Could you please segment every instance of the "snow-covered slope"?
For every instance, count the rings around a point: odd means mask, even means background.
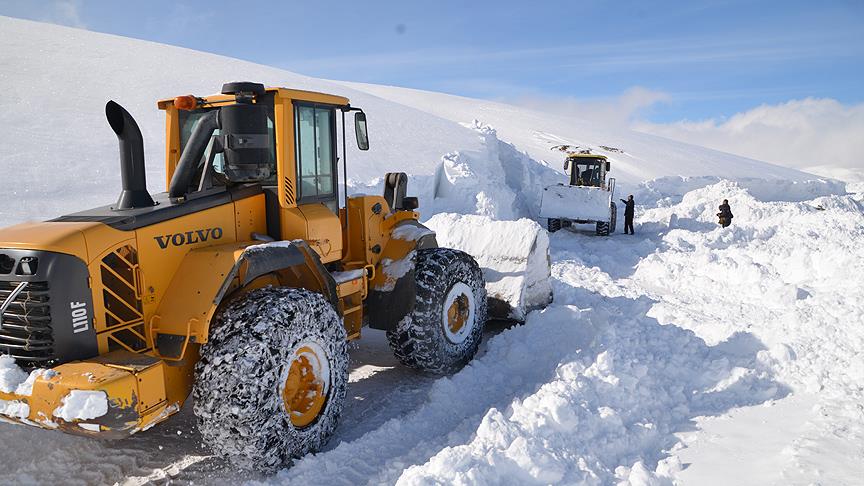
[[[636,236],[599,237],[564,230],[551,236],[554,303],[515,328],[491,325],[478,357],[456,375],[438,379],[399,366],[380,332],[364,330],[364,338],[352,346],[349,397],[340,426],[326,449],[269,478],[233,470],[208,455],[188,407],[164,424],[119,442],[100,442],[42,430],[0,424],[0,483],[142,484],[172,477],[197,483],[245,482],[331,484],[545,484],[549,483],[624,484],[856,484],[864,474],[864,386],[864,307],[864,187],[847,196],[842,184],[811,179],[803,173],[652,136],[595,125],[588,114],[552,115],[501,104],[405,89],[325,81],[215,55],[124,38],[0,17],[0,179],[4,184],[0,225],[73,211],[114,200],[119,190],[116,140],[104,120],[103,105],[111,97],[137,117],[145,137],[151,191],[163,188],[163,122],[154,100],[179,94],[216,92],[224,81],[243,79],[343,94],[368,112],[373,150],[348,154],[353,191],[374,191],[383,172],[399,170],[410,174],[425,217],[442,212],[479,213],[498,219],[535,218],[540,186],[559,180],[560,158],[548,148],[561,143],[584,145],[611,156],[614,174],[638,199]],[[713,217],[721,198],[729,198],[736,217],[731,228],[717,228]]]
[[[9,192],[21,205],[0,207],[0,225],[110,203],[120,191],[116,141],[104,118],[104,103],[112,98],[133,113],[143,130],[150,192],[164,190],[164,119],[155,106],[156,99],[189,93],[208,94],[218,91],[224,81],[249,80],[272,85],[330,92],[346,96],[368,113],[372,148],[369,152],[350,151],[348,176],[360,190],[368,190],[387,171],[401,171],[414,176],[415,188],[427,210],[440,183],[455,180],[475,193],[504,181],[510,198],[531,197],[534,188],[523,190],[521,172],[533,173],[533,182],[542,183],[557,180],[562,158],[548,149],[553,145],[567,143],[588,146],[613,158],[613,175],[630,187],[645,179],[674,175],[703,175],[807,179],[803,173],[723,153],[630,131],[606,128],[590,122],[590,113],[564,117],[496,103],[398,88],[330,82],[243,61],[155,43],[22,20],[0,17],[0,81],[5,96],[0,97],[0,169]],[[534,207],[525,206],[484,211],[493,216],[533,215]],[[471,206],[442,206],[434,209],[475,209],[482,200]],[[603,151],[601,145],[623,149],[624,153]],[[547,160],[555,172],[533,162]]]
[[[15,19],[0,16],[0,84],[5,94],[0,99],[0,167],[7,189],[22,205],[0,207],[0,225],[26,218],[46,218],[61,212],[92,207],[115,200],[119,192],[119,167],[116,138],[105,120],[104,105],[111,98],[127,108],[139,123],[144,137],[148,182],[151,192],[164,191],[164,114],[156,109],[156,99],[191,93],[201,95],[218,92],[225,81],[248,80],[272,85],[327,92],[348,96],[352,103],[363,108],[369,115],[372,149],[366,153],[353,150],[349,153],[349,178],[367,182],[393,169],[417,175],[433,174],[443,154],[456,150],[480,150],[480,139],[467,128],[430,114],[328,82],[277,69],[215,55],[143,41]]]

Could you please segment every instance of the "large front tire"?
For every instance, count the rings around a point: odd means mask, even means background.
[[[201,348],[201,358],[196,367],[196,381],[193,389],[195,413],[203,440],[216,455],[227,459],[238,468],[272,472],[295,458],[320,449],[334,432],[343,407],[348,379],[348,360],[346,331],[332,305],[320,294],[301,289],[269,287],[253,291],[224,308],[213,321],[209,342]]]
[[[555,218],[548,218],[547,221],[547,230],[550,234],[556,232],[562,228],[562,220]]]
[[[394,330],[387,332],[388,341],[396,356],[403,364],[429,373],[444,374],[458,370],[473,358],[480,344],[487,314],[485,282],[479,266],[471,256],[461,251],[444,248],[417,250],[415,271],[416,293],[414,310],[399,322]]]

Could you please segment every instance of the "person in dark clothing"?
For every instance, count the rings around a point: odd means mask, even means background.
[[[621,199],[621,200],[625,205],[625,209],[624,216],[625,214],[624,233],[628,235],[628,228],[631,235],[635,234],[633,227],[634,209],[635,203],[633,195],[629,195],[627,200]]]
[[[728,203],[728,200],[724,199],[722,204],[718,207],[720,212],[716,213],[719,218],[719,224],[724,228],[729,226],[733,217],[730,206]]]

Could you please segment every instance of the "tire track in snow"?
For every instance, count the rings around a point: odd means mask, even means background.
[[[546,332],[549,324],[565,322],[571,326],[590,325],[598,331],[591,347],[561,362],[555,375],[530,396],[514,400],[509,407],[489,410],[469,442],[442,450],[427,463],[407,469],[396,484],[445,484],[482,482],[492,484],[607,484],[620,481],[649,484],[668,483],[681,466],[669,451],[678,441],[675,433],[692,428],[694,417],[722,414],[733,408],[762,403],[787,393],[755,359],[760,343],[752,336],[741,334],[730,344],[710,346],[691,331],[663,325],[647,315],[655,302],[643,296],[627,297],[605,272],[559,251],[553,254],[556,302],[578,302],[584,309],[573,314],[571,306],[556,306],[532,315],[525,327],[535,334]],[[573,236],[564,234],[553,239],[573,243]]]
[[[268,482],[277,483],[293,482],[315,484],[369,484],[394,483],[407,466],[424,463],[443,448],[463,443],[469,439],[488,410],[495,407],[504,408],[514,399],[533,392],[553,375],[560,362],[589,346],[596,332],[591,325],[574,325],[573,319],[550,322],[542,330],[529,326],[514,327],[490,339],[485,354],[477,358],[455,375],[438,379],[429,390],[427,401],[418,408],[400,417],[396,417],[356,440],[342,443],[330,451],[302,458],[292,467],[281,472]],[[580,311],[573,309],[568,311],[576,315]]]

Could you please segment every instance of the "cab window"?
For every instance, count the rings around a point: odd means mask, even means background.
[[[336,198],[336,173],[335,169],[336,161],[334,145],[335,139],[335,119],[333,107],[299,105],[295,109],[295,130],[297,170],[299,182],[300,196],[301,202],[327,201]]]
[[[574,161],[571,174],[571,185],[601,187],[604,182],[605,173],[604,166],[604,161],[597,159],[588,159],[584,158],[580,160]]]

